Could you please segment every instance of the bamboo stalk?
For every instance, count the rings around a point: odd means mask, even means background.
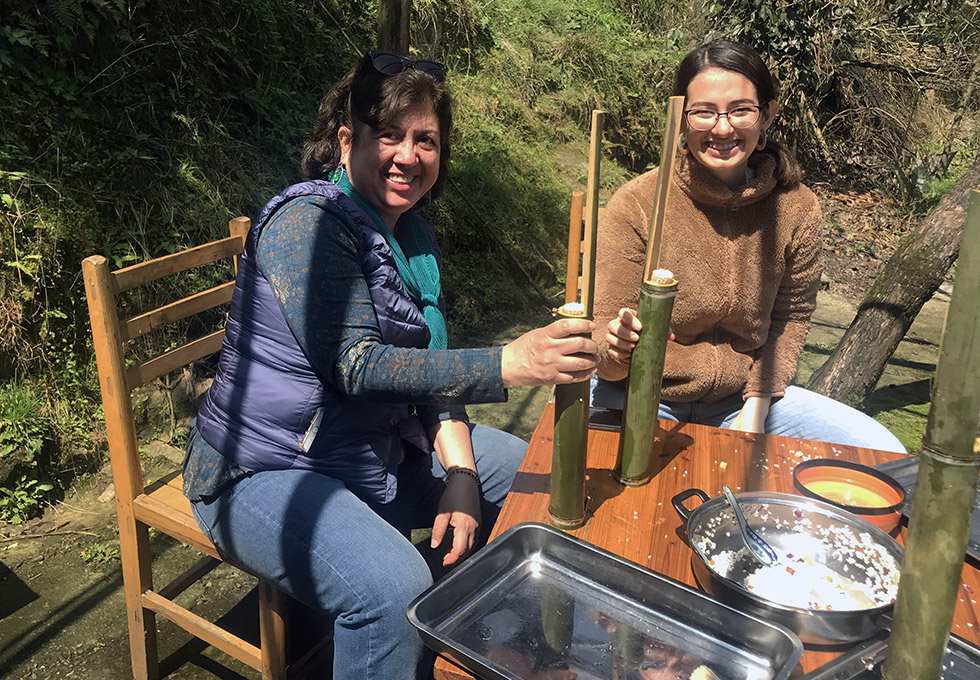
[[[579,266],[581,259],[583,232],[583,191],[577,190],[572,192],[572,197],[569,222],[568,249],[566,270],[565,303],[578,302],[579,278]]]
[[[882,676],[886,680],[931,680],[940,677],[959,586],[980,467],[980,440],[977,436],[980,413],[980,308],[975,301],[980,297],[980,191],[973,191],[962,237],[954,287],[941,344],[931,408],[921,451],[892,633]]]
[[[552,525],[561,529],[572,529],[581,526],[586,520],[585,499],[586,456],[588,437],[588,412],[590,385],[588,381],[555,386],[555,419],[549,507],[549,519]]]
[[[549,510],[549,519],[554,526],[563,529],[580,527],[585,521],[585,482],[590,382],[584,382],[555,386],[555,418]],[[567,276],[574,269],[576,273],[575,279],[581,288],[582,303],[574,302],[575,291],[570,289],[566,280],[566,303],[555,313],[561,318],[583,318],[592,319],[593,311],[595,254],[596,250],[596,224],[598,213],[599,171],[601,159],[601,142],[605,113],[596,109],[592,115],[592,125],[587,192],[587,209],[583,248],[573,241],[573,232],[578,233],[576,223],[576,198],[581,212],[581,192],[573,193],[573,203],[570,220],[569,246]],[[581,280],[577,275],[580,250],[583,259]]]
[[[586,215],[582,272],[584,280],[582,284],[582,302],[587,318],[592,319],[594,310],[594,273],[596,253],[596,235],[598,214],[599,173],[601,158],[601,143],[604,126],[605,112],[600,110],[593,110],[589,158],[589,166],[586,201]]]
[[[616,476],[626,486],[641,486],[659,471],[654,465],[657,419],[670,320],[678,283],[671,272],[660,268],[661,237],[677,149],[678,136],[683,115],[684,97],[674,96],[669,101],[661,164],[658,174],[651,217],[645,265],[637,311],[643,329],[631,356],[623,415],[623,425],[617,459]]]
[[[660,254],[663,223],[666,212],[670,185],[676,158],[681,123],[683,116],[684,96],[671,96],[669,101],[667,118],[661,163],[658,173],[647,248],[643,281],[650,281],[653,277],[653,271],[660,267]]]
[[[546,580],[542,580],[541,584],[542,588],[540,602],[542,627],[546,644],[563,659],[569,658],[575,620],[574,612],[575,604],[573,597],[561,587]]]
[[[644,646],[644,637],[642,633],[632,626],[622,620],[616,620],[615,628],[610,634],[610,642],[612,657],[611,675],[613,680],[625,680],[631,677],[643,658]]]
[[[642,283],[637,315],[643,328],[632,354],[624,404],[622,433],[617,457],[616,474],[620,482],[628,486],[639,486],[648,482],[660,469],[652,463],[656,460],[655,452],[657,417],[669,326],[674,299],[677,293],[677,281],[666,270],[656,270],[670,277]]]

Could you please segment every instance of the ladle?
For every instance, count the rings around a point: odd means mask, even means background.
[[[743,513],[734,495],[727,486],[723,486],[723,491],[733,510],[741,532],[742,537],[751,554],[762,564],[766,566],[770,566],[777,562],[777,555],[773,548],[753,530],[749,526]]]

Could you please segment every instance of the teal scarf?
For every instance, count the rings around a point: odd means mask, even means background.
[[[446,349],[448,337],[445,318],[438,305],[440,294],[440,275],[432,244],[414,210],[409,210],[400,217],[396,226],[402,242],[393,235],[379,215],[351,184],[343,166],[339,166],[331,175],[330,179],[348,196],[354,200],[372,219],[376,228],[384,237],[394,258],[396,267],[409,295],[422,312],[430,332],[429,349]]]

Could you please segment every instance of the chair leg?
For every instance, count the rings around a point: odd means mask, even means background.
[[[286,680],[286,629],[285,613],[287,602],[285,596],[274,586],[259,579],[258,593],[259,597],[260,643],[262,662],[262,680]]]
[[[147,527],[136,521],[132,515],[125,517],[120,514],[120,548],[127,613],[133,675],[136,680],[159,680],[159,671],[155,614],[142,606],[142,593],[152,589],[151,554]]]

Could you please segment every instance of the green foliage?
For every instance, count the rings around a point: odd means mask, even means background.
[[[155,3],[108,0],[5,2],[0,37],[0,76],[5,94],[0,100],[0,386],[16,378],[33,389],[45,407],[42,422],[55,430],[47,436],[62,445],[61,454],[39,464],[71,472],[94,462],[88,440],[100,402],[78,264],[86,256],[101,252],[118,267],[225,235],[228,217],[254,213],[276,190],[298,178],[295,161],[319,99],[352,61],[335,25],[313,5],[284,0]]]
[[[54,485],[38,479],[45,474],[38,465],[46,460],[42,455],[52,438],[50,424],[44,413],[41,398],[31,385],[16,382],[0,384],[0,520],[19,523],[33,516],[40,511],[48,494],[54,489]]]
[[[908,197],[907,201],[912,211],[919,215],[924,215],[931,211],[965,173],[976,157],[977,151],[960,144],[959,148],[931,153],[911,169],[904,183]]]
[[[8,462],[34,464],[49,436],[46,420],[41,415],[41,400],[31,386],[14,383],[0,385],[0,461],[9,464]]]
[[[15,524],[19,524],[37,515],[43,507],[43,499],[46,493],[55,488],[49,483],[43,483],[30,475],[22,474],[12,484],[8,483],[0,487],[0,521],[6,521]]]
[[[5,3],[0,28],[0,175],[0,385],[13,382],[36,397],[36,417],[17,426],[43,428],[35,440],[59,444],[58,455],[34,457],[39,468],[19,469],[3,489],[8,503],[34,497],[48,479],[63,485],[63,477],[40,468],[73,471],[93,463],[100,402],[78,262],[100,252],[118,268],[224,235],[229,217],[255,214],[269,197],[298,178],[297,159],[321,97],[375,42],[377,1],[226,0],[222,2],[123,0],[13,0]],[[965,0],[871,0],[706,3],[703,13],[678,0],[414,0],[412,52],[447,62],[457,107],[451,180],[446,195],[429,209],[445,256],[444,278],[454,343],[466,342],[477,331],[536,311],[546,321],[546,304],[532,288],[555,294],[562,273],[570,189],[584,188],[591,111],[608,111],[602,172],[603,200],[630,175],[659,162],[665,106],[676,64],[710,30],[750,41],[768,55],[782,80],[785,130],[803,159],[861,168],[863,179],[907,177],[930,154],[958,151],[948,175],[921,183],[922,196],[934,194],[980,140],[969,136],[976,104],[963,96],[963,79],[979,50],[976,8]],[[215,272],[192,274],[165,289],[134,293],[124,301],[133,314],[156,301],[208,287]],[[21,442],[0,459],[31,465]],[[201,329],[184,323],[162,345]],[[4,426],[0,446],[25,439]],[[873,173],[887,156],[895,169]]]
[[[760,2],[756,0],[733,0],[724,3],[710,2],[704,5],[704,13],[713,29],[706,38],[725,37],[750,44],[775,64],[774,74],[786,92],[794,95],[791,106],[806,104],[799,99],[808,93],[825,93],[830,85],[827,71],[834,64],[852,58],[855,48],[855,28],[859,19],[858,10],[862,3],[857,0],[839,0],[831,3],[818,0],[798,0],[794,2]],[[793,119],[799,115],[799,109],[793,109]]]
[[[117,541],[106,541],[89,544],[80,551],[81,558],[87,563],[93,566],[98,567],[120,558],[120,549]]]

